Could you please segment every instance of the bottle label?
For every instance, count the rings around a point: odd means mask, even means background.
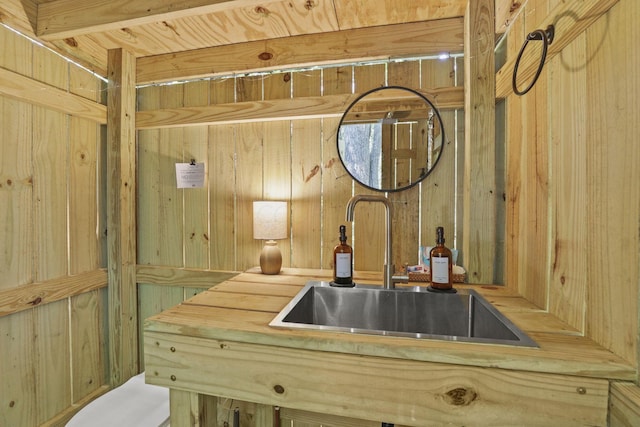
[[[351,278],[351,254],[347,253],[336,253],[336,278]]]
[[[432,283],[449,283],[449,257],[432,257],[431,261],[432,263],[431,267]]]

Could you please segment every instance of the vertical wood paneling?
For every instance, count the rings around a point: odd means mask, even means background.
[[[209,155],[208,126],[196,126],[183,128],[183,151],[182,162],[189,163],[192,159],[199,163],[205,163],[205,186],[201,188],[186,189],[182,190],[184,215],[184,266],[207,269],[209,265],[211,243],[209,225],[209,193],[207,184],[209,180],[210,165],[208,159]],[[184,106],[198,106],[209,105],[209,81],[199,81],[184,86]]]
[[[263,123],[244,123],[237,125],[236,145],[237,149],[236,194],[236,215],[237,221],[235,230],[238,244],[237,248],[238,254],[237,269],[243,270],[253,266],[259,265],[259,255],[264,242],[253,239],[253,201],[263,199],[263,148]]]
[[[464,42],[465,76],[465,144],[464,203],[465,207],[463,221],[464,237],[462,248],[466,262],[469,281],[476,283],[492,283],[494,278],[494,259],[496,251],[495,215],[496,211],[495,144],[495,103],[494,28],[494,2],[489,0],[468,1],[465,16],[465,38]]]
[[[507,200],[505,219],[507,234],[505,244],[506,261],[505,276],[505,282],[506,286],[516,289],[523,295],[526,281],[521,280],[523,270],[520,265],[519,261],[522,251],[520,246],[521,242],[520,237],[522,230],[522,223],[520,219],[523,212],[522,201],[523,182],[524,178],[521,173],[522,151],[525,145],[523,127],[526,118],[523,114],[524,105],[522,97],[512,96],[507,99],[505,108],[507,125],[505,131],[507,160],[506,165],[506,202]],[[517,20],[511,25],[507,51],[510,56],[519,49],[516,45],[521,41],[520,37],[523,33],[523,25],[521,20]],[[519,123],[518,127],[512,124]]]
[[[0,288],[8,288],[33,282],[33,266],[31,260],[33,249],[33,213],[31,208],[33,196],[31,135],[32,106],[20,102],[0,97],[0,140],[8,142],[0,145],[0,223],[5,224],[0,229],[0,239],[3,243],[3,249],[0,253],[0,275],[4,278],[0,283]]]
[[[389,193],[388,198],[392,201],[394,221],[397,224],[411,224],[411,226],[395,227],[393,242],[393,258],[390,262],[395,265],[395,271],[402,271],[402,266],[406,263],[414,266],[417,262],[419,225],[420,199],[420,188],[416,186],[408,190],[397,192]],[[392,63],[388,64],[388,84],[403,86],[411,88],[419,88],[421,84],[420,65],[419,61]]]
[[[263,82],[264,86],[264,100],[279,99],[286,99],[291,97],[292,86],[291,77],[292,73],[288,72],[280,73],[270,74],[265,77]]]
[[[69,269],[72,274],[93,270],[99,267],[99,238],[97,233],[98,207],[96,198],[97,182],[97,174],[99,138],[99,128],[96,124],[80,118],[69,117],[69,218],[74,219],[69,222],[69,264]]]
[[[637,30],[632,21],[640,14],[640,5],[636,2],[622,0],[547,65],[534,89],[523,97],[509,96],[507,102],[508,212],[507,267],[508,283],[517,285],[521,293],[533,302],[555,314],[602,345],[633,363],[637,363],[638,304],[637,293],[640,199],[636,184],[640,179],[640,153],[636,144],[640,115],[637,102],[638,84],[635,72],[640,64],[640,57],[633,48]],[[527,32],[535,29],[551,8],[560,2],[531,1],[510,30],[509,55],[516,55]]]
[[[0,97],[0,141],[4,141],[0,146],[0,223],[8,225],[0,228],[0,240],[6,245],[0,253],[0,275],[5,279],[0,282],[0,288],[7,288],[25,284],[33,281],[31,257],[33,249],[32,205],[33,191],[32,168],[32,132],[31,128],[32,114],[32,106],[18,101]],[[0,28],[0,66],[25,75],[31,75],[32,69],[31,56],[33,51],[32,46],[26,39],[17,37],[4,28]]]
[[[338,241],[339,226],[343,224],[347,227],[347,235],[354,236],[351,224],[346,222],[346,205],[352,194],[352,180],[341,164],[337,153],[336,138],[339,118],[324,118],[322,122],[323,148],[322,195],[323,200],[322,221],[322,269],[333,269],[333,250]],[[356,261],[355,269],[360,268]]]
[[[292,151],[291,169],[291,267],[314,268],[321,268],[321,237],[322,223],[321,219],[322,203],[321,195],[323,170],[322,165],[322,123],[320,119],[292,121],[291,153]]]
[[[354,219],[352,241],[354,249],[354,264],[356,269],[364,271],[383,271],[386,233],[385,232],[385,207],[379,203],[361,203],[354,212]],[[387,73],[387,64],[376,64],[362,67],[354,67],[353,71],[356,93],[361,94],[369,90],[386,85]],[[354,194],[384,194],[363,187],[358,183],[354,183]],[[393,217],[397,207],[393,205],[392,212],[392,226],[397,240],[400,235],[398,226],[401,222]],[[333,232],[333,244],[338,244],[338,229]],[[344,167],[338,162],[339,168],[344,172]],[[346,204],[342,208],[343,213],[346,209]]]
[[[134,82],[136,60],[131,54],[121,49],[109,50],[108,59],[109,66],[108,105],[107,166],[108,229],[108,255],[109,285],[108,289],[109,361],[109,383],[113,386],[120,385],[138,372],[138,326],[136,277],[137,251],[136,232],[137,228],[136,213],[136,143],[134,122],[136,97]]]
[[[322,88],[322,70],[306,70],[302,71],[291,72],[292,86],[292,97],[320,96]]]
[[[338,231],[341,224],[346,225],[348,235],[353,237],[352,224],[347,224],[345,212],[347,202],[352,195],[353,181],[344,169],[338,157],[336,138],[339,121],[339,118],[323,118],[322,123],[323,151],[322,194],[323,200],[322,223],[322,268],[333,269],[333,248],[338,242]],[[344,93],[352,93],[352,80],[353,70],[351,66],[330,68],[323,70],[323,95],[330,95]],[[356,259],[358,250],[356,245],[354,249],[355,269],[361,269]]]
[[[461,192],[456,187],[456,158],[456,111],[439,111],[443,121],[444,141],[441,135],[434,135],[434,141],[440,140],[442,145],[441,157],[429,176],[420,184],[421,200],[421,215],[419,222],[421,237],[421,246],[435,246],[435,231],[438,226],[444,227],[446,244],[450,248],[454,248],[454,236],[456,231],[453,225],[456,221],[455,196]],[[421,89],[426,90],[442,87],[455,86],[454,58],[446,60],[422,60],[421,65]],[[464,150],[464,139],[459,139],[458,153]],[[460,243],[462,236],[460,224],[459,222],[458,237]],[[418,263],[417,252],[412,259]],[[438,108],[437,102],[431,100]]]
[[[96,390],[107,381],[106,362],[106,338],[108,333],[106,323],[106,290],[98,290],[72,297],[70,302],[71,310],[70,316],[71,344],[72,396],[71,402],[75,403]]]
[[[549,86],[549,102],[553,107],[553,114],[549,114],[549,128],[551,135],[551,154],[550,158],[552,221],[552,242],[550,250],[549,310],[561,319],[579,330],[584,330],[585,299],[586,284],[589,279],[587,275],[587,253],[583,249],[587,247],[588,231],[586,218],[587,208],[587,182],[586,157],[587,149],[584,143],[586,122],[586,104],[584,94],[586,90],[586,71],[584,67],[586,51],[585,37],[581,36],[563,50],[563,56],[554,58],[547,66]],[[563,99],[561,103],[553,101],[558,99]]]
[[[640,221],[640,192],[637,187],[640,180],[640,149],[637,142],[640,131],[640,107],[638,103],[640,88],[636,70],[640,69],[640,54],[636,46],[640,33],[636,21],[640,13],[640,2],[623,0],[586,32],[587,56],[587,83],[588,91],[586,144],[587,148],[587,225],[589,232],[587,239],[587,274],[589,278],[587,293],[587,316],[586,333],[597,342],[630,361],[637,364],[638,332],[638,287],[639,267],[638,258],[640,244],[638,232]]]
[[[322,119],[311,119],[313,120],[291,121],[291,152],[291,267],[322,268],[323,263],[322,254],[322,232],[323,228],[322,217],[322,187],[324,170],[322,160],[323,149],[322,126]],[[322,78],[323,74],[321,70],[306,70],[291,73],[293,97],[320,96],[322,92]]]
[[[64,114],[41,107],[33,107],[34,111],[33,153],[34,169],[34,201],[35,241],[37,249],[36,257],[37,261],[36,280],[40,281],[62,276],[67,273],[67,181],[69,140],[67,119]],[[60,88],[66,89],[68,80],[68,66],[52,53],[41,48],[36,48],[34,59],[34,78]]]
[[[158,221],[157,214],[157,195],[160,185],[157,174],[160,167],[157,153],[160,136],[160,130],[153,129],[137,131],[137,179],[140,190],[137,195],[137,226],[138,264],[152,264],[156,262],[158,254],[158,246],[157,239],[161,237],[155,230]],[[137,90],[138,110],[160,108],[161,93],[157,88],[147,87]]]
[[[34,222],[36,258],[36,280],[41,281],[67,275],[69,262],[67,217],[68,213],[69,159],[69,141],[68,116],[42,107],[33,107],[33,142]],[[33,318],[35,326],[35,388],[37,407],[37,422],[41,424],[70,405],[71,400],[70,349],[68,301],[63,300],[35,309]],[[38,47],[34,49],[34,78],[63,89],[67,89],[69,77],[67,64],[50,52]]]
[[[262,196],[264,200],[276,200],[287,201],[289,210],[290,210],[291,186],[291,168],[292,164],[291,157],[291,122],[286,120],[264,123],[263,132],[263,192]],[[290,233],[288,233],[289,238],[277,241],[282,254],[282,267],[289,267],[291,264],[291,256]],[[255,260],[253,266],[258,265]],[[287,220],[290,221],[289,214]],[[268,85],[269,84],[265,84],[265,89]]]
[[[34,335],[35,333],[34,310],[19,312],[9,316],[0,317],[0,338],[2,345],[0,349],[3,364],[2,381],[0,381],[0,403],[2,407],[0,414],[0,426],[38,425],[36,420],[38,416],[35,378],[36,354]]]
[[[182,202],[183,190],[178,188],[175,176],[175,164],[183,161],[183,155],[184,131],[178,127],[173,129],[161,129],[156,153],[159,167],[157,174],[158,185],[157,203],[156,207],[159,218],[157,233],[157,247],[160,252],[160,258],[164,265],[183,266],[184,240],[184,231],[182,221],[176,221],[177,218],[183,218],[184,212],[184,207]],[[183,105],[184,85],[164,86],[160,102],[162,108],[169,108]]]
[[[238,237],[236,231],[235,206],[236,180],[236,159],[235,155],[236,145],[236,125],[222,125],[209,127],[209,168],[210,226],[211,254],[210,265],[211,269],[235,270],[237,265],[236,259]]]
[[[37,412],[37,422],[40,424],[51,418],[69,406],[71,402],[70,350],[69,325],[67,306],[68,300],[62,300],[36,308],[34,313],[35,329],[35,353],[36,362],[35,373]]]
[[[323,70],[323,95],[329,95],[349,93],[353,93],[352,86],[353,66],[339,66],[337,67],[331,67]]]
[[[97,163],[99,125],[18,101],[0,97],[0,224],[0,240],[4,243],[0,253],[0,287],[7,288],[22,286],[28,287],[30,282],[56,279],[98,268],[100,247],[96,231],[98,222]],[[103,296],[90,308],[84,308],[86,299],[92,299],[92,293],[58,301],[0,318],[0,366],[4,366],[0,388],[0,425],[37,425],[45,423],[104,383],[106,360],[104,356],[106,329],[94,330],[88,337],[85,332],[98,324],[104,326],[106,320],[99,310],[106,302],[105,291],[95,291]],[[79,71],[61,58],[4,28],[0,28],[0,67],[14,71],[24,76],[94,99],[100,95],[98,79],[83,71]],[[80,363],[72,370],[73,353],[77,355]]]

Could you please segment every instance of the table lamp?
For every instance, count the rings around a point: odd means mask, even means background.
[[[273,275],[279,274],[282,264],[282,256],[280,250],[277,245],[276,239],[283,239],[287,237],[287,202],[279,201],[253,201],[253,227],[254,239],[261,239],[266,241],[260,255],[260,266],[263,274]]]

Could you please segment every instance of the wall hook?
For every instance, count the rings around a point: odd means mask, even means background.
[[[553,25],[549,25],[545,30],[538,29],[528,34],[517,58],[514,68],[512,80],[512,85],[514,93],[521,96],[530,91],[537,81],[541,73],[545,63],[548,49],[548,46],[553,42],[555,35],[555,28]],[[522,91],[517,88],[517,74],[521,59],[528,43],[533,40],[541,40],[543,43],[543,48],[540,62],[535,75],[530,84]]]

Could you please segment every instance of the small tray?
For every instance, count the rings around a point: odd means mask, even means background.
[[[426,272],[408,272],[409,282],[429,282],[430,277],[430,273]],[[465,283],[466,274],[453,274],[453,283]]]

